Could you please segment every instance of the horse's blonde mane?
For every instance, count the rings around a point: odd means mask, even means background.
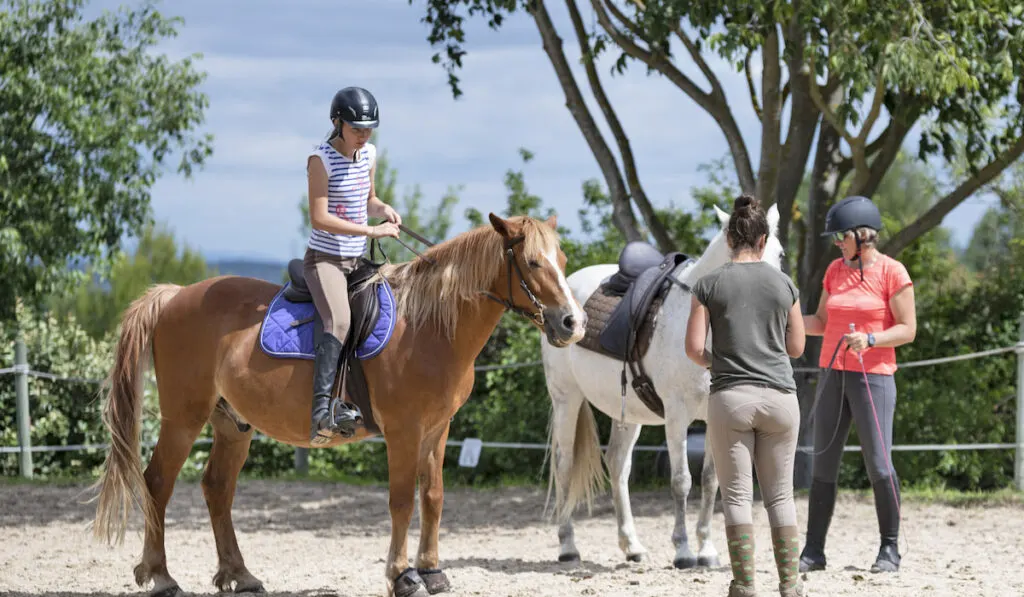
[[[384,265],[380,271],[393,287],[397,304],[398,316],[404,318],[409,326],[415,329],[428,322],[436,325],[449,339],[453,337],[458,324],[459,315],[464,303],[482,298],[480,291],[490,289],[499,273],[503,262],[503,237],[490,225],[483,225],[430,248],[422,254],[433,260],[433,264],[422,258],[416,258],[408,262]],[[557,234],[548,226],[529,217],[518,216],[506,219],[511,226],[521,226],[524,237],[523,250],[531,258],[538,258],[558,244]]]

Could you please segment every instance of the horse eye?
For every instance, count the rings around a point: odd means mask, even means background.
[[[539,262],[535,260],[528,260],[528,266],[534,269],[538,269],[541,267]]]

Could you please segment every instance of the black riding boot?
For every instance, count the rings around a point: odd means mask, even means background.
[[[800,572],[824,570],[826,566],[826,558],[824,552],[825,542],[829,526],[833,515],[837,492],[837,484],[816,480],[812,480],[810,491],[806,539],[804,548],[801,553],[799,567]]]
[[[898,571],[901,559],[898,550],[898,538],[900,519],[900,512],[899,507],[901,495],[898,478],[886,476],[873,483],[874,500],[879,527],[881,545],[875,563],[871,568],[871,572],[893,572]]]
[[[332,391],[336,378],[339,360],[343,345],[337,338],[325,332],[317,347],[314,359],[313,400],[310,441],[312,445],[324,445],[337,433],[347,438],[353,436],[360,414],[358,409],[351,408],[341,400],[331,400]]]

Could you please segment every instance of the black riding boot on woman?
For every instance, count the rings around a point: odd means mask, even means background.
[[[826,558],[824,552],[826,538],[834,510],[837,492],[837,484],[813,479],[811,485],[809,499],[807,529],[805,544],[800,557],[799,568],[800,573],[811,571],[824,570],[826,566]]]
[[[898,478],[886,476],[873,483],[874,501],[878,520],[881,544],[876,561],[871,568],[871,572],[893,572],[898,571],[901,559],[898,550],[898,538],[900,519],[900,491]]]
[[[873,483],[874,502],[878,521],[880,537],[880,548],[875,562],[871,567],[871,572],[898,572],[901,560],[898,550],[898,538],[900,518],[900,495],[898,478],[886,476]],[[799,567],[800,573],[825,569],[827,564],[824,550],[826,537],[833,514],[836,498],[837,484],[813,480],[810,491],[806,540],[800,558]]]
[[[325,333],[316,348],[314,360],[313,393],[313,401],[311,427],[311,444],[317,446],[327,444],[336,433],[347,439],[354,434],[361,415],[360,411],[339,399],[332,404],[331,397],[343,344],[331,334]]]

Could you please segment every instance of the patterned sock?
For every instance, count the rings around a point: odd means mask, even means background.
[[[797,526],[784,526],[771,529],[773,549],[780,582],[780,591],[795,587],[799,581],[799,534]]]
[[[753,587],[755,583],[754,540],[753,525],[746,524],[742,525],[726,526],[726,534],[733,575],[736,584]]]

